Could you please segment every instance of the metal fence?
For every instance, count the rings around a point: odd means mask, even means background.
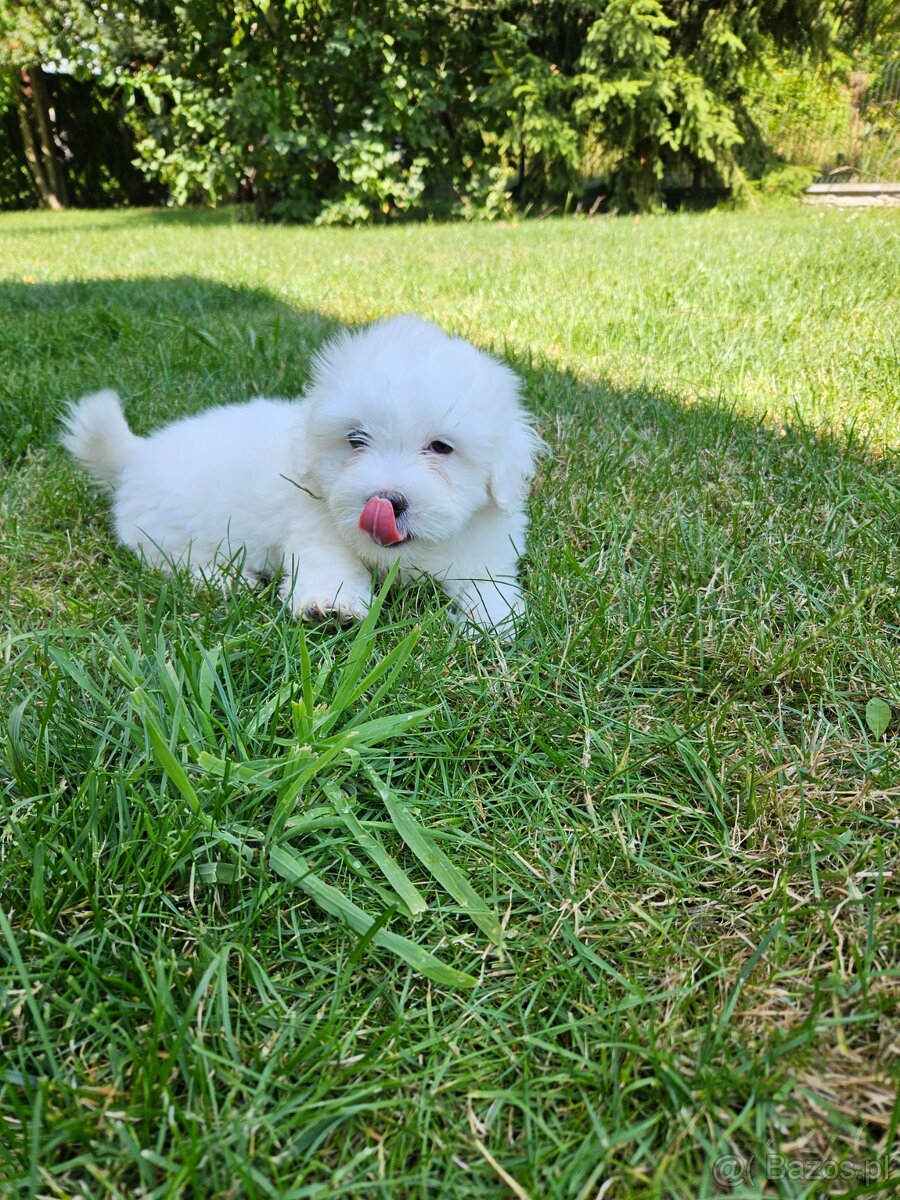
[[[819,157],[806,159],[820,166],[819,181],[859,183],[900,182],[900,53],[893,57],[884,61],[873,72],[852,72],[849,78],[849,99],[845,145]]]
[[[893,59],[885,62],[870,82],[862,99],[856,121],[854,148],[856,152],[855,169],[862,181],[900,182],[900,52]]]

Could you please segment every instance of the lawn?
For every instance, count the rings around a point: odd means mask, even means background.
[[[127,212],[0,216],[0,797],[0,1113],[0,1193],[3,1197],[412,1198],[571,1200],[893,1194],[900,1165],[900,888],[900,342],[900,212],[796,211],[346,230],[259,227],[234,215]],[[551,449],[533,489],[531,549],[523,567],[530,616],[514,647],[464,639],[429,586],[388,595],[378,619],[359,631],[295,626],[268,592],[204,593],[143,568],[112,540],[107,504],[54,441],[63,403],[99,386],[116,386],[138,431],[214,402],[301,392],[313,352],[336,326],[412,309],[505,356],[525,377],[528,402]]]

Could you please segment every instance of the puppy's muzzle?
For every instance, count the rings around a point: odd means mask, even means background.
[[[409,535],[398,527],[397,519],[402,517],[409,507],[407,499],[401,492],[386,491],[375,494],[368,499],[359,517],[358,527],[369,535],[376,544],[383,546],[397,545],[405,540]]]

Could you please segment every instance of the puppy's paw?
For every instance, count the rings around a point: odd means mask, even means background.
[[[525,614],[524,600],[517,587],[484,587],[455,597],[460,611],[452,618],[468,636],[486,635],[503,643],[510,643],[515,640],[518,622]]]
[[[341,625],[348,625],[364,619],[368,610],[368,603],[358,596],[347,596],[339,593],[335,596],[310,595],[306,594],[292,597],[291,604],[294,616],[311,623],[335,622]]]
[[[476,639],[485,635],[503,644],[508,645],[514,642],[516,637],[516,618],[522,614],[519,610],[515,614],[509,610],[502,616],[491,615],[483,612],[458,612],[450,614],[450,619],[468,639]]]
[[[365,618],[366,612],[364,608],[325,601],[321,599],[309,599],[303,601],[300,612],[297,614],[310,623],[335,622],[343,626],[350,625]]]

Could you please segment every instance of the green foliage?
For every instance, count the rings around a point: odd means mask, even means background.
[[[598,140],[606,141],[616,156],[615,197],[620,204],[632,203],[643,209],[658,205],[664,173],[683,156],[715,166],[719,175],[730,182],[732,167],[731,152],[741,139],[728,108],[684,57],[676,52],[668,35],[678,24],[666,15],[659,0],[610,0],[602,16],[590,27],[580,62],[581,95],[575,110]]]
[[[531,50],[534,29],[530,23],[499,22],[491,39],[486,83],[477,94],[479,110],[493,116],[493,124],[485,124],[484,143],[488,162],[494,164],[481,178],[481,195],[490,212],[503,209],[505,195],[511,191],[518,200],[529,201],[576,187],[582,158],[582,138],[572,118],[572,100],[576,93],[573,80],[562,73],[557,65]]]
[[[867,59],[876,60],[896,50],[900,32],[900,9],[894,0],[836,0],[838,45],[846,52],[851,50]]]
[[[48,117],[56,117],[51,144],[43,146],[43,154],[52,153],[65,169],[67,193],[73,204],[86,207],[126,203],[153,203],[164,197],[156,179],[144,177],[133,162],[135,151],[123,111],[122,94],[99,69],[101,47],[119,46],[114,23],[105,31],[90,5],[79,0],[52,0],[42,8],[15,0],[0,0],[0,201],[16,207],[37,203],[38,196],[27,165],[23,135],[23,115],[30,119],[37,135],[33,90],[23,73],[39,74],[49,107]]]
[[[175,203],[203,200],[214,203],[241,190],[252,196],[261,214],[339,222],[401,215],[421,205],[426,193],[461,182],[459,125],[470,139],[474,128],[463,113],[468,96],[465,79],[448,68],[446,44],[458,55],[467,54],[469,20],[440,6],[407,3],[358,11],[353,3],[318,6],[314,18],[303,4],[287,4],[278,14],[268,8],[263,22],[256,7],[188,0],[155,26],[161,49],[119,80],[127,93],[131,123],[143,133],[137,145],[144,169],[162,179]]]
[[[401,735],[420,726],[431,711],[381,712],[380,704],[405,666],[419,638],[415,628],[372,663],[379,637],[378,618],[396,569],[389,576],[340,663],[327,654],[314,671],[302,623],[291,627],[291,653],[300,669],[292,672],[284,660],[280,677],[256,698],[252,712],[238,712],[234,702],[241,689],[228,637],[213,645],[144,624],[137,648],[122,628],[116,628],[99,678],[61,646],[49,647],[46,668],[58,679],[47,709],[26,700],[13,709],[0,745],[0,775],[8,775],[26,802],[52,786],[49,764],[28,749],[39,728],[51,721],[71,719],[75,710],[56,699],[60,691],[79,694],[92,711],[83,736],[93,755],[78,782],[79,795],[95,794],[109,785],[110,769],[135,805],[139,793],[162,810],[181,807],[186,840],[172,873],[187,871],[209,886],[240,884],[260,870],[272,872],[308,894],[323,910],[426,977],[444,986],[470,988],[476,983],[470,973],[448,966],[416,941],[386,928],[393,914],[408,922],[430,906],[395,857],[404,843],[495,946],[503,941],[497,917],[370,761]],[[377,907],[380,916],[372,917],[361,905]],[[383,831],[394,832],[392,853]],[[97,742],[93,735],[98,724],[106,730]],[[378,871],[366,867],[357,855],[368,858]]]
[[[664,179],[674,176],[738,190],[743,186],[744,157],[774,134],[755,125],[744,100],[766,55],[780,64],[785,54],[818,60],[830,53],[850,18],[838,18],[835,0],[766,0],[711,8],[697,0],[555,0],[538,6],[521,0],[499,7],[489,0],[456,7],[432,0],[360,5],[354,0],[285,0],[279,5],[241,0],[121,0],[113,8],[80,0],[51,0],[39,10],[18,0],[0,0],[0,69],[7,102],[14,100],[16,67],[44,63],[91,81],[105,109],[127,126],[139,168],[176,205],[252,198],[260,216],[352,224],[426,213],[496,214],[564,197],[579,188],[585,161],[602,162],[605,182],[618,208],[659,207]],[[857,17],[859,28],[883,33],[888,18]],[[64,138],[73,118],[63,103],[56,117]]]
[[[882,738],[890,724],[892,715],[890,707],[883,699],[873,697],[866,705],[865,714],[866,722],[875,740]]]
[[[805,187],[814,181],[817,172],[810,166],[789,164],[775,167],[763,175],[759,181],[754,181],[753,188],[755,193],[761,197],[774,200],[785,200],[799,197]]]
[[[851,129],[851,102],[846,80],[850,66],[843,56],[828,64],[816,64],[807,56],[777,56],[773,46],[746,75],[746,88],[742,106],[746,121],[756,134],[753,151],[746,156],[753,175],[762,175],[778,163],[811,164],[822,170],[843,161],[849,148]]]
[[[857,157],[857,164],[862,178],[873,178],[888,181],[900,181],[900,120],[897,115],[900,110],[900,43],[895,42],[891,53],[878,59],[868,80],[867,92],[860,111],[857,129],[860,139]]]

